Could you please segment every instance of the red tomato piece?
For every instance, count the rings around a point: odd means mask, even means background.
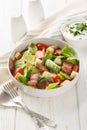
[[[48,47],[46,44],[42,43],[37,43],[37,46],[38,50],[42,50],[45,49],[45,51]]]
[[[16,77],[14,76],[18,73],[23,74],[23,69],[20,67],[18,68],[14,71],[13,76]]]
[[[62,83],[60,82],[62,82],[62,78],[61,80],[60,76],[56,75],[57,76],[53,77],[53,81],[56,82]]]
[[[79,66],[76,64],[74,64],[73,69],[74,71],[79,72]]]

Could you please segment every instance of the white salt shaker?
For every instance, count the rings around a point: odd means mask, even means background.
[[[11,37],[10,35],[11,38],[10,38],[13,43],[14,41],[14,43],[20,40],[25,34],[26,32],[27,34],[27,28],[25,20],[22,14],[22,0],[11,0],[12,3],[11,4],[12,6],[8,8],[11,8],[11,12],[10,25],[10,31],[11,35],[10,33]]]
[[[42,21],[44,20],[44,12],[42,4],[40,0],[26,0],[25,2],[27,3],[23,4],[23,6],[25,9],[24,8],[24,12],[26,9],[25,16],[26,14],[26,18],[25,18],[27,22],[28,28],[31,29],[35,27],[37,25]],[[24,6],[26,5],[26,6],[25,8]]]
[[[10,29],[11,33],[11,40],[14,42],[16,42],[20,40],[27,32],[27,27],[23,16],[21,15],[17,17],[11,17]]]

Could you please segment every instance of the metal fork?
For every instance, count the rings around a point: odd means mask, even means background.
[[[22,107],[25,111],[27,113],[31,116],[32,120],[33,118],[35,122],[39,127],[40,128],[44,126],[44,125],[54,128],[58,127],[57,126],[55,123],[55,122],[48,118],[43,116],[40,114],[34,112],[29,109],[25,104],[21,97],[19,96],[15,86],[12,80],[11,79],[9,80],[3,84],[3,90],[10,95],[13,102]]]

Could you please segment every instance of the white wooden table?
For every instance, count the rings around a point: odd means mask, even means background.
[[[60,129],[57,128],[57,130],[86,130],[87,128],[87,57],[86,59],[87,53],[84,54],[80,52],[81,67],[81,71],[78,83],[75,86],[65,93],[56,97],[48,98],[36,98],[25,94],[21,96],[23,97],[23,98],[28,107],[32,109],[34,111],[42,114],[52,119],[58,123],[60,127],[62,125],[62,128]],[[33,130],[29,128],[32,124],[29,121],[29,116],[22,111],[16,108],[8,108],[0,107],[0,130]],[[4,80],[5,80],[9,77],[7,69],[0,69],[0,83]],[[63,127],[64,125],[65,127],[64,129]]]

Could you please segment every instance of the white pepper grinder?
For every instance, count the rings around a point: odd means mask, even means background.
[[[26,0],[26,3],[22,6],[26,9],[23,10],[27,10],[26,11],[24,15],[26,15],[25,20],[26,18],[26,22],[27,24],[29,29],[32,29],[42,21],[44,20],[44,12],[42,4],[40,0]]]

